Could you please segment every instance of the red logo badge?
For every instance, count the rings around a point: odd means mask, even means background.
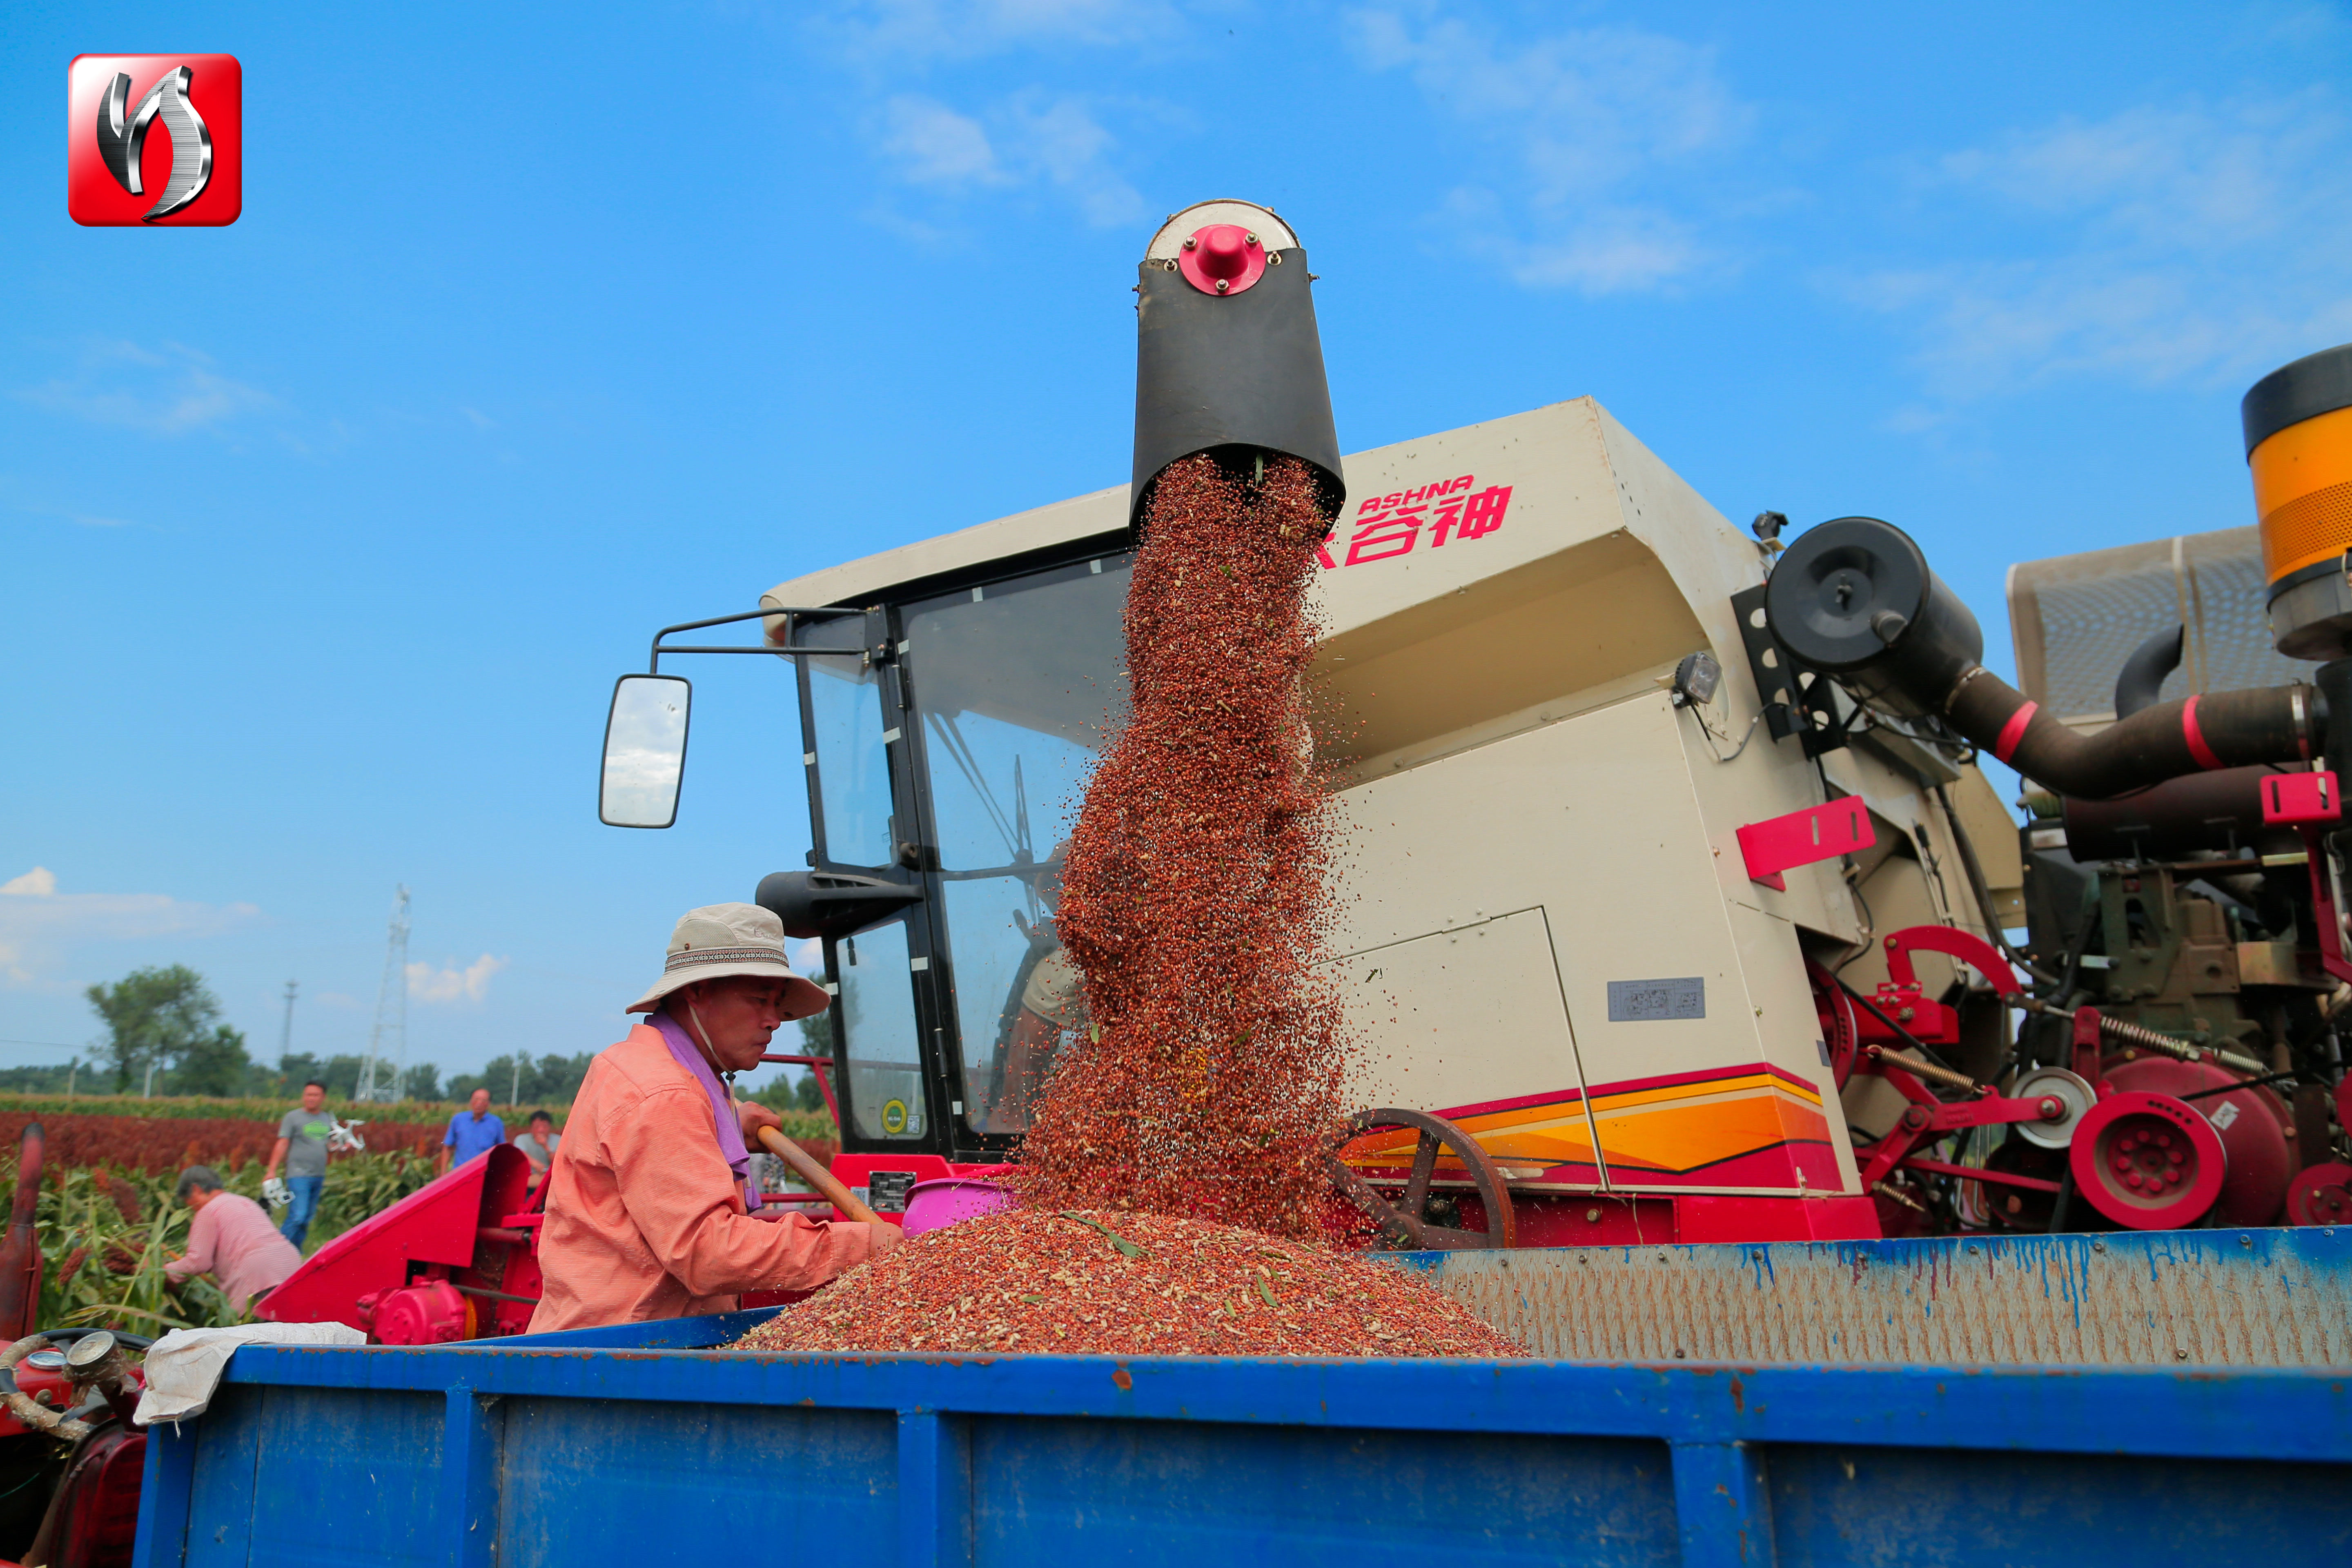
[[[242,206],[241,67],[234,57],[223,54],[82,56],[69,65],[68,145],[68,211],[74,221],[85,226],[225,226],[237,221]]]

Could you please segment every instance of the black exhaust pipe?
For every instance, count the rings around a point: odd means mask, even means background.
[[[1229,468],[1247,473],[1272,453],[1299,458],[1314,470],[1326,522],[1336,520],[1345,489],[1305,253],[1288,226],[1269,209],[1236,200],[1200,203],[1171,216],[1146,249],[1138,289],[1139,345],[1130,521],[1139,528],[1160,473],[1179,459],[1206,450]]]
[[[1765,614],[1772,637],[1801,664],[1834,677],[1857,700],[1903,717],[1938,715],[1959,735],[2046,788],[2066,796],[2101,800],[2180,775],[2252,764],[2307,762],[2326,748],[2326,710],[2315,688],[2302,684],[2196,696],[2147,706],[2088,738],[2071,730],[1979,664],[1982,633],[1964,604],[1929,570],[1915,541],[1883,520],[1855,517],[1823,523],[1805,532],[1781,555],[1767,584]]]

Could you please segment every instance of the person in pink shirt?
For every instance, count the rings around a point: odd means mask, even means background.
[[[551,1172],[538,1250],[543,1292],[527,1331],[534,1333],[733,1310],[746,1290],[810,1290],[903,1241],[897,1226],[751,1215],[749,1153],[761,1128],[781,1126],[768,1108],[737,1100],[720,1078],[754,1068],[780,1024],[823,1011],[831,1001],[824,990],[790,970],[777,915],[740,902],[695,909],[677,922],[661,980],[626,1011],[653,1016],[594,1059],[574,1102]]]
[[[219,1175],[210,1167],[199,1165],[185,1169],[178,1181],[177,1194],[193,1211],[187,1252],[165,1263],[165,1274],[174,1284],[198,1275],[212,1274],[230,1300],[232,1310],[242,1316],[252,1299],[281,1284],[302,1262],[300,1251],[282,1235],[257,1202],[225,1191]]]

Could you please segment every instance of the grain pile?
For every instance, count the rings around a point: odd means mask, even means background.
[[[1307,467],[1286,458],[1244,479],[1202,455],[1171,466],[1154,490],[1125,609],[1132,716],[1090,780],[1069,852],[1055,927],[1083,973],[1089,1028],[1054,1067],[1034,1106],[1013,1185],[1023,1206],[925,1234],[756,1328],[738,1347],[776,1351],[1517,1357],[1525,1353],[1422,1279],[1331,1245],[1361,1218],[1336,1202],[1326,1163],[1342,1123],[1348,1043],[1337,993],[1316,969],[1326,953],[1332,831],[1300,688],[1317,637],[1304,602],[1325,528]]]
[[[989,1215],[928,1233],[757,1327],[733,1348],[795,1352],[929,1352],[1160,1355],[1324,1355],[1520,1357],[1526,1352],[1477,1321],[1452,1299],[1392,1267],[1317,1244],[1289,1242],[1231,1226],[1139,1213],[1031,1211]]]
[[[1019,1184],[1037,1206],[1141,1211],[1208,1219],[1297,1238],[1325,1228],[1325,1158],[1340,1119],[1346,1053],[1339,997],[1314,967],[1324,955],[1331,831],[1326,794],[1317,775],[1300,683],[1317,639],[1304,600],[1325,530],[1309,469],[1293,458],[1269,460],[1260,479],[1237,477],[1203,454],[1171,465],[1153,491],[1124,610],[1132,716],[1090,780],[1072,841],[1055,926],[1083,973],[1090,1031],[1055,1068],[1030,1121]]]

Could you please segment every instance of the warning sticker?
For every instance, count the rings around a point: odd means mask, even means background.
[[[2240,1113],[2239,1106],[2225,1099],[2210,1114],[2210,1122],[2219,1130],[2226,1131],[2237,1120]]]
[[[1706,1015],[1703,976],[1607,982],[1609,1022],[1656,1021],[1704,1018]]]

